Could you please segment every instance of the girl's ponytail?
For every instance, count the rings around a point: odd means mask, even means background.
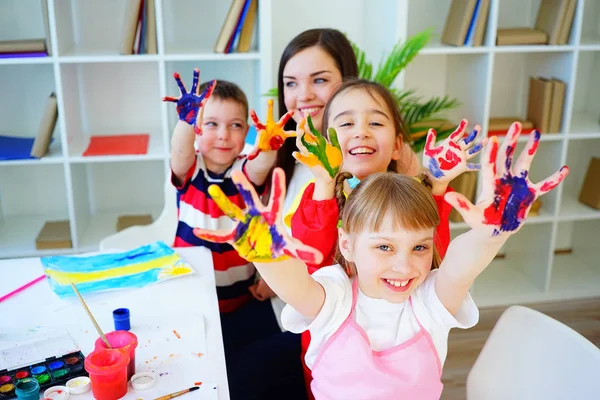
[[[334,194],[338,205],[340,217],[342,215],[342,211],[346,203],[346,196],[344,192],[344,181],[353,177],[352,173],[346,172],[340,172],[335,179],[335,185]]]

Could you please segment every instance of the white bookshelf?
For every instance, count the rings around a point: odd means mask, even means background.
[[[251,106],[264,116],[266,99],[262,94],[275,85],[279,59],[286,44],[299,32],[314,27],[334,27],[346,33],[376,63],[396,42],[432,26],[436,36],[402,74],[395,85],[415,89],[423,96],[448,95],[458,98],[463,105],[446,115],[455,122],[464,117],[486,129],[490,116],[511,115],[525,117],[529,74],[556,76],[568,83],[561,132],[544,133],[531,175],[534,181],[545,177],[566,163],[572,171],[563,184],[542,199],[542,210],[506,246],[504,258],[498,259],[478,278],[472,290],[478,305],[496,305],[600,295],[600,250],[596,244],[600,228],[600,212],[577,201],[589,158],[600,153],[600,0],[579,0],[569,41],[565,46],[494,46],[497,27],[533,25],[540,0],[491,0],[484,47],[453,47],[440,44],[440,37],[451,0],[259,0],[259,17],[250,53],[214,54],[212,48],[229,7],[229,0],[156,0],[158,55],[118,55],[126,5],[122,0],[85,1],[73,0],[48,0],[53,57],[29,59],[0,59],[0,87],[5,95],[0,97],[0,117],[3,133],[34,136],[46,97],[55,90],[58,98],[59,119],[49,155],[41,159],[0,162],[0,258],[95,250],[101,238],[115,232],[117,215],[128,213],[150,213],[156,218],[163,206],[163,180],[168,176],[170,134],[176,120],[173,104],[160,101],[163,96],[178,96],[178,89],[171,75],[177,70],[189,86],[193,68],[199,67],[202,81],[214,78],[233,80],[247,92]],[[0,40],[44,37],[40,0],[5,0],[0,3]],[[142,156],[82,157],[89,135],[146,132],[151,136],[149,153]],[[44,220],[70,219],[74,249],[36,252],[34,240]],[[451,224],[453,236],[465,231],[466,224]],[[569,254],[555,254],[555,250],[572,249]],[[521,138],[519,152],[527,138]]]

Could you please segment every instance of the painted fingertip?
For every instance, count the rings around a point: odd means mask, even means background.
[[[470,155],[475,154],[481,150],[483,146],[482,143],[478,143],[473,146],[473,147],[468,150],[468,154]]]

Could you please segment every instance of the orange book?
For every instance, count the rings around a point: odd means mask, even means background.
[[[122,135],[92,136],[86,150],[84,151],[83,156],[125,155],[138,155],[147,154],[149,142],[149,134],[126,134]]]

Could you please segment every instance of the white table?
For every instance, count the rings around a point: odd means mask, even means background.
[[[114,330],[112,310],[122,307],[130,308],[131,315],[131,331],[138,336],[139,343],[136,353],[136,372],[152,370],[157,378],[157,383],[153,388],[143,391],[134,391],[130,386],[126,399],[150,399],[184,389],[199,381],[203,382],[200,390],[186,394],[184,398],[195,398],[229,400],[229,395],[221,330],[211,254],[206,248],[176,248],[177,253],[194,267],[197,273],[140,288],[84,294],[84,299],[104,333]],[[28,337],[52,334],[66,329],[85,356],[91,352],[98,335],[91,321],[76,297],[60,299],[44,280],[0,303],[0,344],[15,343]],[[0,296],[5,294],[43,274],[43,268],[39,258],[0,260]],[[93,398],[91,391],[71,398],[85,400]],[[174,330],[181,338],[177,339]]]

